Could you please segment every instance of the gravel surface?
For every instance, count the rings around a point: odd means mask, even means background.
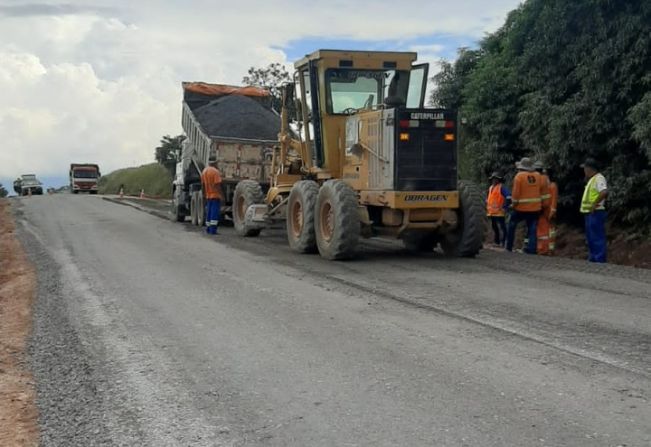
[[[258,101],[242,95],[230,95],[222,97],[194,110],[194,114],[203,128],[210,136],[242,138],[247,139],[268,140],[273,141],[277,140],[280,129],[280,117],[260,104]]]
[[[439,255],[412,256],[394,242],[372,241],[364,244],[359,259],[341,264],[290,252],[282,231],[265,231],[259,239],[239,239],[227,227],[214,239],[187,224],[178,224],[94,197],[57,195],[22,199],[21,235],[38,268],[39,284],[32,352],[45,445],[126,445],[421,446],[646,446],[651,444],[651,326],[650,273],[616,266],[595,266],[575,261],[486,252],[475,260],[447,259]]]

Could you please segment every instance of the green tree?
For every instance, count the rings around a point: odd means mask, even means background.
[[[575,215],[583,184],[579,163],[589,155],[601,161],[610,183],[609,203],[612,217],[620,223],[648,226],[651,216],[651,93],[651,34],[648,30],[651,22],[651,2],[644,0],[617,2],[610,0],[528,0],[509,14],[505,23],[499,30],[483,39],[470,65],[462,54],[456,62],[444,64],[442,73],[435,78],[436,85],[432,100],[445,106],[457,106],[467,123],[463,130],[464,152],[471,175],[479,180],[495,169],[513,169],[513,162],[525,154],[541,159],[555,170],[561,191],[561,201],[567,212]],[[464,71],[459,67],[463,62],[468,69]]]
[[[155,158],[157,162],[165,167],[170,172],[172,176],[175,174],[176,163],[180,158],[182,147],[182,142],[187,138],[183,135],[172,137],[169,135],[164,135],[160,141],[160,146],[155,148]]]
[[[8,193],[8,191],[4,188],[2,184],[0,182],[0,198],[2,198],[7,197]]]
[[[272,97],[272,107],[279,111],[282,102],[282,85],[292,80],[291,76],[284,65],[279,63],[272,63],[265,67],[250,67],[247,75],[243,77],[242,82],[245,85],[256,86],[268,89]]]

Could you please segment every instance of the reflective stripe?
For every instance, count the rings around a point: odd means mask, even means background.
[[[513,202],[514,204],[519,203],[538,203],[542,202],[542,198],[527,198],[523,199],[514,199]]]
[[[551,194],[545,194],[541,196],[543,200],[548,199],[552,198],[551,197]]]
[[[536,239],[541,240],[548,240],[551,238],[548,236],[538,236],[538,238]]]

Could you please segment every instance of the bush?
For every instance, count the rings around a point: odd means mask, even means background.
[[[142,188],[147,196],[155,196],[168,198],[171,197],[171,190],[172,178],[167,169],[158,163],[152,163],[138,167],[121,169],[101,177],[99,184],[99,194],[118,194],[122,184],[126,195],[139,195]]]
[[[496,32],[486,37],[476,51],[460,50],[458,61],[442,65],[444,69],[434,80],[437,84],[431,101],[436,105],[457,108],[467,124],[463,130],[462,167],[476,181],[484,181],[492,170],[513,171],[515,161],[524,156],[540,159],[554,170],[559,184],[561,206],[566,207],[565,215],[577,214],[583,186],[580,162],[589,156],[601,162],[610,186],[609,203],[613,220],[619,224],[648,228],[651,221],[651,125],[649,119],[651,108],[651,34],[647,31],[651,18],[651,2],[644,0],[617,2],[606,0],[528,0],[509,14],[505,24]]]

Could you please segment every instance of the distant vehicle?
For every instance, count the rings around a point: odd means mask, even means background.
[[[91,194],[97,194],[98,190],[98,184],[101,173],[97,164],[73,164],[70,165],[69,176],[69,183],[70,191],[75,194],[82,192],[87,192]]]
[[[16,191],[19,195],[26,196],[30,194],[30,193],[36,195],[43,195],[43,188],[42,183],[38,180],[34,174],[25,174],[21,176],[20,183],[20,192]],[[16,190],[16,181],[14,184],[14,189]]]

